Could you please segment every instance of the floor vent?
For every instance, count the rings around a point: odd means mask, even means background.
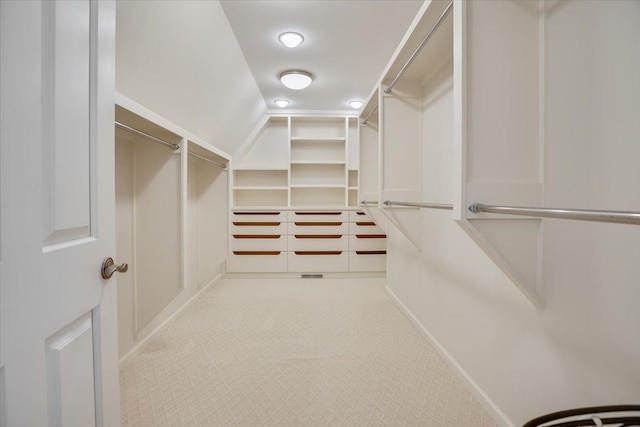
[[[305,279],[310,278],[315,279],[319,279],[323,278],[323,274],[303,274],[302,273],[301,278]]]

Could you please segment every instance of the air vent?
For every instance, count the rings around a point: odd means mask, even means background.
[[[323,274],[303,274],[302,273],[301,278],[306,279],[319,279],[323,278]]]

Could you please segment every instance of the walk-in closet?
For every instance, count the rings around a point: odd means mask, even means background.
[[[640,426],[640,0],[0,0],[0,426],[350,426],[501,427]]]

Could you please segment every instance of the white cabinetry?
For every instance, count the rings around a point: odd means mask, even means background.
[[[356,116],[314,116],[293,115],[268,117],[263,125],[247,143],[233,167],[232,198],[229,253],[227,272],[291,272],[304,273],[385,271],[386,235],[375,226],[362,226],[368,231],[360,233],[357,223],[372,222],[361,213],[357,216],[355,210],[358,204],[360,152],[359,141],[360,127]],[[367,233],[378,235],[377,239],[364,241],[355,236]],[[351,269],[351,258],[356,269]]]

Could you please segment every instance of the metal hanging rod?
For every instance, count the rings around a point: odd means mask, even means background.
[[[378,206],[378,202],[376,201],[370,201],[362,200],[360,203],[360,204],[365,206],[370,205]]]
[[[148,134],[116,121],[115,123],[116,127],[118,127],[127,131],[138,135],[153,141],[164,145],[169,147],[175,151],[181,147],[177,144],[171,143],[158,138]]]
[[[203,161],[214,164],[224,169],[228,168],[227,167],[227,164],[220,163],[213,160],[207,158],[203,156],[190,152],[188,154],[193,157],[197,158]]]
[[[474,213],[482,213],[482,212],[524,216],[575,220],[601,222],[628,224],[640,225],[640,212],[618,211],[592,210],[548,208],[523,207],[507,206],[497,206],[475,203],[469,206],[469,210]]]
[[[368,121],[376,110],[378,109],[378,105],[376,105],[362,122],[362,125],[367,125]]]
[[[439,27],[452,8],[454,2],[450,2],[446,8],[426,35],[401,69],[388,87],[384,91],[384,93],[389,94],[392,90],[395,85],[415,59],[416,57],[427,43],[431,37]]]
[[[393,201],[387,200],[382,203],[386,206],[402,206],[423,208],[430,209],[449,210],[453,210],[453,205],[446,204],[424,203],[405,202],[397,201]]]

